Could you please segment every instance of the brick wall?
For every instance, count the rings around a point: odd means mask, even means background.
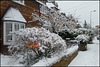
[[[53,67],[60,66],[61,67],[65,67],[63,66],[67,67],[73,59],[77,56],[78,52],[78,50],[73,53],[71,54],[73,55],[70,55],[62,57],[62,59],[51,66]]]

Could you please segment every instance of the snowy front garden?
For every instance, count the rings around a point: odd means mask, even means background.
[[[42,66],[50,66],[57,62],[58,61],[64,56],[70,55],[76,51],[77,51],[78,47],[77,45],[73,46],[70,48],[67,47],[65,40],[62,39],[59,35],[54,33],[50,33],[49,31],[44,28],[38,28],[34,27],[32,28],[20,29],[19,31],[11,32],[11,36],[12,34],[13,36],[12,44],[8,47],[9,49],[10,54],[11,52],[11,56],[9,56],[7,61],[9,62],[6,64],[10,65],[8,64],[13,65],[24,65],[22,66],[30,65],[37,66],[42,64]],[[3,56],[1,57],[7,57],[5,56],[1,55]]]
[[[80,44],[85,45],[86,48],[87,46],[87,44],[89,40],[89,35],[86,33],[90,32],[90,31],[79,28],[81,29],[75,29],[72,31],[68,31],[67,29],[67,33],[64,31],[61,32],[65,32],[65,35],[62,35],[62,37],[60,32],[60,37],[58,34],[52,33],[48,30],[47,30],[44,28],[43,27],[39,28],[34,27],[32,28],[20,29],[20,30],[9,33],[13,36],[13,39],[11,44],[8,48],[11,55],[9,56],[7,56],[1,55],[3,62],[2,60],[2,65],[7,65],[11,66],[16,65],[21,66],[19,65],[24,66],[40,66],[38,65],[43,66],[51,66],[56,63],[60,61],[63,58],[61,57],[67,56],[65,57],[70,56],[79,49],[80,50],[84,50],[84,48],[80,48]],[[67,40],[63,38],[66,34],[66,39],[69,34],[71,36],[68,38],[72,39],[69,41],[69,47],[68,45],[68,41],[65,41]],[[6,61],[6,62],[4,61],[5,59]],[[74,30],[79,30],[77,31]],[[72,34],[73,32],[73,36]]]
[[[86,47],[86,45],[89,39],[89,36],[85,34],[87,33],[85,32],[89,33],[87,32],[89,31],[80,31],[84,29],[76,29],[79,30],[75,32],[75,30],[71,31],[71,32],[69,31],[70,36],[73,32],[75,34],[79,33],[78,34],[77,36],[72,36],[74,40],[70,40],[72,41],[74,45],[71,45],[73,44],[69,42],[70,46],[70,48],[67,44],[67,42],[68,41],[64,40],[63,36],[67,35],[68,37],[68,35],[66,32],[65,35],[60,36],[57,34],[49,32],[49,30],[45,30],[47,29],[40,27],[42,28],[38,28],[34,27],[32,28],[20,29],[20,30],[13,32],[11,32],[11,34],[13,37],[13,39],[11,45],[7,48],[9,48],[9,53],[10,51],[11,56],[7,56],[1,55],[3,61],[3,58],[7,58],[6,64],[4,65],[18,65],[27,66],[25,65],[32,66],[51,66],[57,62],[61,60],[62,57],[67,56],[72,54],[80,48],[80,45],[81,41],[84,46],[84,42]],[[75,43],[77,44],[75,45],[74,41],[77,42],[77,41],[80,42],[80,43]],[[1,63],[4,64],[4,61]]]
[[[95,56],[96,49],[93,54],[92,52],[90,53],[87,50],[91,48],[87,47],[91,45],[88,45],[93,43],[93,39],[95,34],[93,30],[88,28],[85,23],[85,27],[83,28],[80,24],[79,25],[80,21],[78,21],[78,17],[76,18],[75,19],[74,15],[70,14],[66,16],[66,14],[64,13],[60,13],[59,9],[55,10],[55,7],[49,7],[49,3],[47,6],[43,7],[42,4],[39,8],[41,9],[39,11],[34,10],[34,11],[30,17],[25,14],[26,18],[30,18],[30,21],[28,20],[27,19],[26,28],[24,26],[21,28],[21,23],[15,24],[17,23],[11,23],[11,25],[10,26],[6,24],[2,26],[8,27],[13,29],[9,30],[8,28],[7,30],[5,29],[7,31],[7,35],[4,30],[4,38],[6,35],[9,41],[9,44],[7,44],[9,55],[5,55],[1,54],[1,66],[30,66],[28,67],[35,66],[68,66],[73,59],[78,55],[78,51],[87,52],[85,53],[83,54],[85,58],[85,55],[88,55],[88,58],[86,58],[88,61],[89,55],[90,54],[90,55],[94,54],[94,57],[93,55],[92,60]],[[20,20],[21,19],[24,20],[21,18],[19,18],[19,17],[17,14],[19,11],[17,13],[15,12],[14,12],[15,14],[12,17],[12,10],[13,11],[17,11],[14,9],[14,10],[12,9],[8,16],[11,14],[12,19],[14,16],[18,16],[17,21],[18,20],[19,22]],[[41,11],[42,10],[44,11],[43,15]],[[81,54],[79,57],[81,60],[80,56],[82,56]],[[98,62],[98,57],[96,59]],[[40,13],[38,15],[37,11],[38,12]],[[56,3],[55,6],[57,6],[58,7]],[[36,27],[32,27],[36,25]],[[91,62],[91,58],[89,59]],[[26,29],[21,29],[23,28],[25,28]],[[95,50],[97,47],[96,45]],[[16,17],[14,19],[15,21]],[[4,22],[7,23],[9,22]],[[94,44],[93,47],[95,46]],[[26,22],[25,20],[24,22]],[[34,22],[35,20],[35,24]],[[31,24],[32,22],[32,26]],[[22,25],[24,25],[23,23]],[[16,32],[15,30],[16,28]],[[78,63],[80,63],[79,61]],[[6,38],[5,39],[6,41]],[[87,53],[89,54],[86,54]],[[82,62],[83,64],[83,61]]]

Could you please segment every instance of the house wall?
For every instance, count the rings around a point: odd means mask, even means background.
[[[31,1],[25,0],[24,3],[26,5],[22,5],[18,3],[14,2],[11,0],[7,1],[7,0],[3,1],[0,1],[0,32],[3,32],[1,33],[0,34],[0,47],[1,45],[0,49],[0,53],[2,49],[2,53],[6,54],[10,54],[6,51],[8,51],[7,46],[8,45],[4,45],[3,42],[3,33],[4,35],[3,30],[3,23],[2,19],[5,14],[10,7],[13,7],[18,9],[26,20],[27,22],[32,20],[31,16],[33,12],[34,13],[38,15],[40,14],[39,7],[40,9],[39,4],[39,3],[35,1]],[[39,23],[38,25],[39,21],[35,21],[37,22],[26,23],[26,27],[36,27],[34,26],[39,27]]]

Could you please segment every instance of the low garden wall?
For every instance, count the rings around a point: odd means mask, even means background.
[[[76,51],[70,55],[69,55],[62,57],[62,59],[58,62],[52,65],[53,67],[56,66],[68,66],[71,61],[77,56],[78,52],[78,50]]]
[[[50,58],[44,58],[40,60],[38,60],[40,61],[36,63],[31,66],[48,66],[53,67],[58,66],[56,67],[68,66],[69,63],[77,56],[78,52],[78,45],[74,46],[70,46],[72,47],[68,48],[62,52],[58,54],[53,56]]]

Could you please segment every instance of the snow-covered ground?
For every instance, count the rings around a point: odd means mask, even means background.
[[[1,53],[1,66],[25,66],[21,64],[20,65],[17,61],[16,63],[16,60],[12,58],[13,57],[6,55],[2,55]]]
[[[87,51],[79,51],[78,55],[74,58],[74,60],[68,65],[71,66],[99,66],[99,57],[100,59],[99,52],[99,48],[100,44],[99,46],[99,40],[96,39],[96,36],[93,41],[93,44],[88,44],[87,47]]]

